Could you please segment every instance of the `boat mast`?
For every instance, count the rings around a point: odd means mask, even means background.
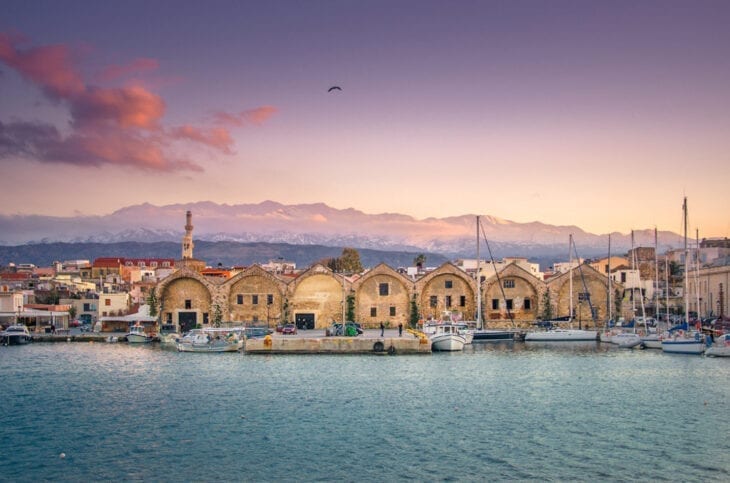
[[[635,276],[636,268],[635,252],[634,235],[634,231],[632,228],[631,233],[631,259],[632,281],[632,292],[631,296],[632,304],[632,318],[635,326],[636,309],[635,304],[636,292],[635,279],[632,278]]]
[[[684,203],[682,206],[682,210],[684,214],[684,285],[684,320],[689,330],[689,289],[687,271],[689,267],[689,250],[687,247],[687,198],[685,195],[684,199]]]
[[[611,322],[611,235],[609,232],[608,237],[608,268],[607,266],[608,274],[608,297],[606,297],[606,312],[608,315],[608,319],[606,319],[606,329]]]
[[[571,253],[572,245],[572,233],[569,236],[569,287],[569,321],[572,325],[573,315],[573,280],[572,273],[573,269],[572,264],[572,251]]]
[[[654,310],[655,322],[658,322],[659,316],[659,307],[658,284],[658,231],[656,226],[655,229],[655,266],[654,289],[654,303],[655,307]]]
[[[669,271],[668,256],[669,255],[665,254],[665,293],[666,315],[666,321],[667,327],[670,327],[669,318],[669,310],[670,312],[669,303]]]
[[[699,292],[700,288],[699,286],[700,282],[699,274],[700,256],[699,235],[697,227],[696,230],[696,254],[695,261],[696,261],[695,268],[695,278],[697,309],[697,320],[701,320],[700,313],[700,296]]]
[[[481,283],[480,260],[480,242],[479,233],[480,221],[480,217],[478,214],[476,217],[476,245],[477,267],[476,271],[477,283],[477,310],[476,325],[478,329],[483,329],[482,318],[482,311],[481,304],[482,306],[481,295]]]

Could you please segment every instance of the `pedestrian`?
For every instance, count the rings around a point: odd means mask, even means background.
[[[52,322],[50,329],[51,327],[51,333],[54,334],[56,333],[56,329],[54,324]]]
[[[403,329],[403,325],[401,321],[398,326],[399,337],[402,337]]]
[[[384,335],[384,331],[385,327],[383,322],[381,322],[380,325],[381,333],[381,337],[385,336]]]

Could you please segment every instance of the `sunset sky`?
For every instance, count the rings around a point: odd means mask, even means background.
[[[0,214],[103,215],[125,206],[146,202],[159,205],[200,201],[234,204],[272,200],[288,204],[322,202],[340,209],[351,207],[369,213],[396,212],[420,218],[482,213],[514,221],[574,225],[597,234],[643,228],[680,231],[682,197],[688,196],[690,227],[703,237],[730,236],[730,1],[329,1],[265,2],[221,1],[2,1],[0,26]]]

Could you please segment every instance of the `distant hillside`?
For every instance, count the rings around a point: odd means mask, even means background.
[[[32,263],[38,266],[49,266],[55,261],[82,259],[92,260],[101,257],[154,258],[180,258],[180,242],[156,242],[152,243],[132,242],[119,242],[117,243],[47,243],[12,246],[0,246],[0,265],[11,263]],[[317,245],[294,245],[282,243],[255,243],[195,241],[195,257],[204,261],[212,267],[220,263],[224,266],[261,264],[280,257],[285,260],[295,262],[298,267],[306,267],[324,258],[341,256],[342,248]],[[385,251],[369,249],[358,249],[364,266],[372,267],[382,262],[392,267],[410,266],[418,252],[396,251]],[[449,259],[441,254],[426,253],[428,266],[438,266]]]

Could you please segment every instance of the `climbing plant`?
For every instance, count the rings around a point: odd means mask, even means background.
[[[416,328],[420,319],[419,307],[418,309],[416,294],[414,293],[411,300],[410,305],[410,311],[409,324],[411,328]]]

